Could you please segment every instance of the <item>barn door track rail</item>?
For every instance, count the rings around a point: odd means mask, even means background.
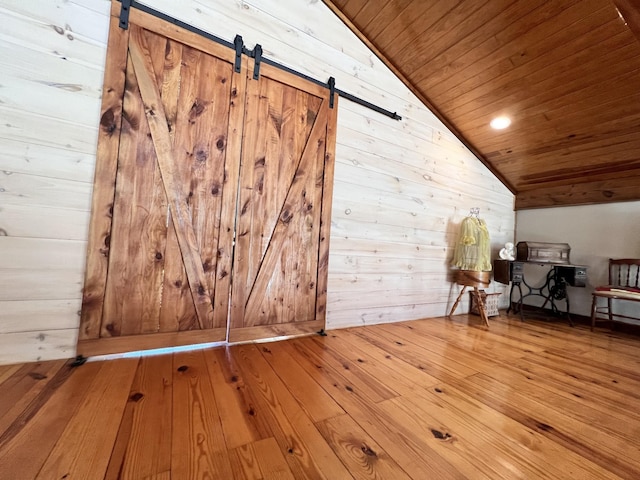
[[[233,43],[149,7],[134,0],[119,0],[121,4],[119,27],[126,30],[129,26],[129,12],[132,7],[210,40],[234,50],[236,53],[234,69],[236,73],[240,71],[242,53],[254,59],[254,66],[253,79],[258,80],[261,62],[267,64],[329,89],[331,93],[330,98],[330,108],[333,108],[335,93],[348,100],[396,120],[401,120],[402,116],[335,87],[335,78],[331,76],[327,82],[323,82],[270,59],[262,56],[263,50],[261,44],[256,44],[252,50],[245,48],[241,35],[236,35]]]

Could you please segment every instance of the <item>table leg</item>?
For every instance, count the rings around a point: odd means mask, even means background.
[[[520,282],[519,282],[515,285],[517,285],[519,292],[519,303],[518,307],[522,323],[524,321],[523,308],[523,301],[522,303],[523,295],[522,290]]]

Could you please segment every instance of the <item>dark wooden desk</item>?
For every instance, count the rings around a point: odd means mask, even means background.
[[[558,263],[547,263],[501,260],[494,260],[494,280],[500,283],[511,284],[507,314],[511,309],[513,303],[512,299],[514,288],[518,289],[520,296],[516,306],[523,321],[523,300],[528,297],[535,296],[543,298],[544,302],[541,308],[543,309],[549,304],[553,313],[558,314],[565,313],[571,326],[574,326],[570,315],[570,301],[566,286],[585,287],[587,279],[587,266]],[[525,264],[534,264],[550,268],[543,284],[538,286],[529,285],[525,278]],[[561,300],[565,300],[566,306],[566,312],[561,312],[556,302]],[[527,288],[527,293],[523,295],[522,284]]]

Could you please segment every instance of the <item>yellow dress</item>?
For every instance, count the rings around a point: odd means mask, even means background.
[[[471,216],[466,218],[462,221],[458,241],[455,247],[453,265],[458,267],[463,270],[482,271],[492,271],[489,233],[485,221],[476,217]]]

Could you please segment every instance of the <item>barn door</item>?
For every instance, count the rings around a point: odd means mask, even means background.
[[[236,52],[132,8],[127,29],[118,28],[119,3],[113,3],[99,139],[78,353],[85,356],[217,341],[238,341],[317,331],[324,327],[330,211],[336,108],[329,108],[329,90],[267,65],[237,64]]]
[[[236,247],[234,257],[231,320],[229,340],[233,342],[313,332],[324,328],[328,253],[328,237],[330,217],[335,115],[337,108],[330,108],[328,90],[264,64],[260,70],[260,81],[249,81],[247,88],[238,210]]]
[[[128,30],[118,29],[117,16],[112,19],[94,191],[94,199],[81,325],[78,348],[79,354],[90,355],[226,340],[241,132],[246,74],[234,73],[235,52],[132,10]]]

